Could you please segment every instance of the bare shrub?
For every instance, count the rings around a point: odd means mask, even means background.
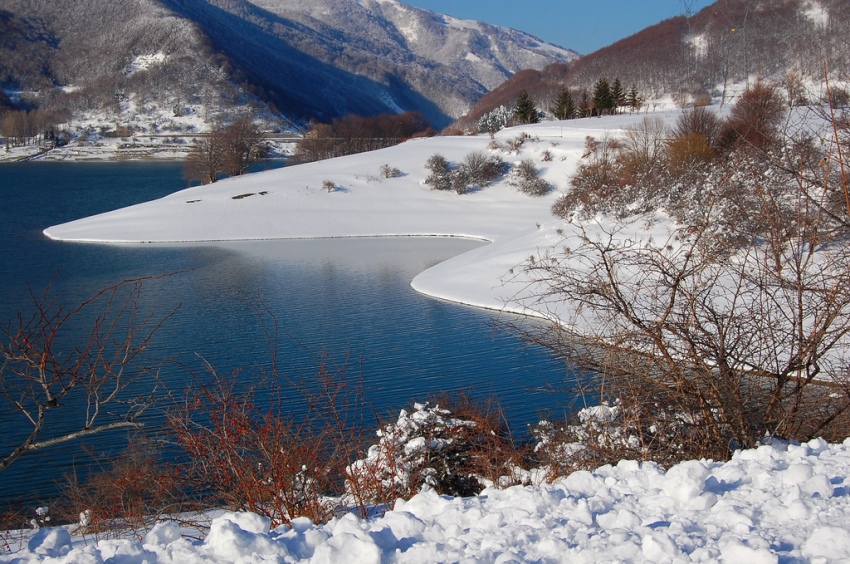
[[[782,74],[782,83],[786,92],[787,103],[789,107],[803,106],[808,104],[809,102],[806,90],[805,81],[800,73],[795,71],[788,71]]]
[[[10,506],[0,510],[0,549],[6,554],[13,554],[26,545],[30,537],[30,533],[27,529],[28,525],[31,525],[31,520],[28,524],[28,516],[22,507],[14,507]]]
[[[627,129],[621,143],[620,152],[618,156],[621,177],[619,181],[620,185],[635,185],[640,183],[648,188],[657,184],[664,171],[665,160],[664,155],[669,134],[669,130],[662,119],[654,117],[645,117],[637,124]]]
[[[505,148],[509,154],[519,154],[526,140],[527,140],[531,137],[527,133],[522,132],[512,139],[507,140],[505,143]]]
[[[402,176],[402,173],[400,169],[392,167],[388,164],[384,164],[381,168],[381,176],[386,179],[395,178]]]
[[[505,174],[507,166],[501,158],[495,155],[488,156],[481,152],[474,152],[467,155],[459,168],[463,168],[468,176],[468,182],[473,186],[482,187],[486,187]]]
[[[751,448],[766,436],[804,441],[821,435],[831,441],[847,436],[850,384],[844,363],[850,354],[850,251],[844,243],[850,224],[839,207],[829,208],[823,194],[835,189],[814,182],[792,162],[772,162],[747,150],[722,168],[704,177],[699,198],[696,193],[681,201],[683,224],[666,241],[634,240],[619,231],[633,229],[628,223],[593,233],[584,230],[569,249],[526,261],[526,272],[546,289],[537,298],[538,307],[560,302],[571,303],[569,324],[553,326],[532,337],[547,344],[585,373],[596,374],[603,398],[627,406],[629,417],[638,415],[647,425],[635,427],[635,437],[654,459],[726,458],[737,448]],[[663,441],[645,430],[675,420],[673,437]]]
[[[462,163],[454,167],[440,154],[432,155],[426,163],[426,169],[430,171],[429,176],[425,179],[425,183],[434,189],[443,190],[453,189],[457,194],[465,194],[475,187],[486,187],[505,173],[506,165],[497,155],[488,156],[481,152],[475,152],[467,155]]]
[[[832,86],[829,90],[828,94],[823,102],[833,108],[847,108],[850,104],[850,93],[847,89],[840,87]]]
[[[268,517],[274,526],[289,523],[294,517],[305,516],[317,523],[325,522],[334,515],[335,505],[327,496],[335,492],[350,445],[339,445],[335,433],[339,429],[325,425],[323,418],[325,405],[316,405],[303,420],[295,421],[285,417],[274,400],[267,409],[260,409],[254,389],[239,388],[236,377],[223,378],[213,373],[210,384],[200,384],[187,392],[182,404],[169,413],[168,424],[178,443],[188,454],[188,466],[183,470],[193,491],[202,492],[205,504],[249,511]],[[320,402],[319,396],[328,390],[340,392],[336,385],[348,386],[340,374],[331,372],[323,365],[317,374],[319,390],[312,398]],[[322,397],[333,402],[333,396]]]
[[[161,461],[157,450],[150,440],[142,438],[131,443],[125,452],[108,461],[106,467],[81,484],[76,475],[67,476],[63,487],[57,514],[63,522],[76,523],[76,533],[84,535],[95,535],[101,538],[122,536],[129,532],[139,539],[162,517],[175,514],[188,507],[182,491],[183,485],[178,469]]]
[[[534,196],[540,196],[549,192],[552,188],[550,184],[540,177],[540,173],[532,159],[525,159],[512,168],[509,184],[517,188],[523,193]]]
[[[685,138],[692,134],[696,134],[708,141],[710,147],[714,147],[717,143],[719,135],[723,127],[722,120],[708,107],[696,106],[682,112],[678,118],[673,130],[673,134],[675,138]]]
[[[567,316],[564,324],[533,332],[530,338],[549,345],[591,379],[577,384],[612,406],[610,428],[582,426],[581,420],[549,429],[559,444],[586,446],[557,447],[553,456],[567,449],[573,458],[550,461],[553,466],[596,464],[628,456],[670,463],[687,458],[726,458],[737,448],[749,448],[768,436],[802,441],[820,436],[840,440],[850,432],[850,378],[845,367],[850,351],[850,253],[845,242],[850,232],[850,209],[839,125],[834,126],[832,139],[782,139],[774,127],[785,111],[771,89],[760,88],[748,94],[731,120],[739,137],[718,156],[700,131],[715,131],[716,121],[695,111],[686,113],[666,151],[671,166],[655,201],[644,190],[626,191],[617,168],[622,153],[615,150],[609,159],[595,143],[589,144],[589,162],[582,165],[573,181],[574,192],[562,200],[558,212],[565,217],[583,208],[607,211],[624,219],[606,229],[581,230],[563,249],[526,261],[526,272],[544,288],[535,299],[537,307]],[[679,225],[666,240],[634,239],[632,222],[653,221],[653,210],[661,208],[675,217]],[[753,132],[743,130],[754,122],[763,124]],[[588,186],[588,191],[576,196],[576,186]]]
[[[720,143],[727,150],[740,145],[760,150],[765,149],[779,141],[779,125],[784,115],[785,105],[779,92],[775,87],[759,80],[754,85],[744,92],[733,107],[720,135]]]
[[[463,164],[451,171],[451,179],[452,187],[458,195],[463,195],[470,191],[473,185],[469,169]]]
[[[324,180],[322,183],[322,187],[327,193],[333,192],[337,190],[337,185],[332,181],[328,180]]]
[[[697,133],[690,133],[684,136],[672,139],[667,145],[667,161],[672,173],[678,175],[682,175],[693,169],[709,162],[714,158],[715,154],[711,147],[710,142],[704,137]]]
[[[620,141],[606,135],[600,141],[589,135],[585,140],[585,150],[576,172],[570,182],[572,190],[558,199],[552,209],[554,215],[565,218],[577,211],[589,214],[615,207],[620,200],[622,192],[619,182],[621,165],[616,156],[622,145]]]

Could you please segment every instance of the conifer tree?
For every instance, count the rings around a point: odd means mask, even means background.
[[[613,108],[616,113],[619,108],[625,105],[625,93],[623,87],[619,78],[615,78],[614,82],[611,85],[611,94],[614,104]]]
[[[570,92],[566,87],[563,87],[557,96],[554,105],[551,110],[552,114],[555,118],[560,120],[571,119],[575,117],[577,109]]]
[[[593,103],[594,108],[593,115],[599,116],[610,113],[615,108],[615,103],[609,82],[603,78],[597,80],[594,86]]]
[[[514,116],[518,124],[538,123],[540,120],[540,115],[533,101],[526,90],[522,90],[516,103],[514,110]]]
[[[630,111],[634,112],[639,110],[642,104],[642,100],[639,94],[635,85],[632,85],[626,97],[626,104],[630,109]]]
[[[592,104],[589,95],[588,90],[584,87],[581,92],[580,99],[578,106],[578,111],[579,117],[589,117],[592,112]]]

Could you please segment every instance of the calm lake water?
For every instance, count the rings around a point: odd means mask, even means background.
[[[425,297],[411,290],[408,282],[423,269],[482,243],[456,239],[344,239],[172,245],[112,245],[61,243],[48,240],[40,231],[48,226],[162,196],[185,187],[179,163],[20,163],[0,166],[0,321],[13,320],[18,311],[33,312],[28,286],[39,294],[50,284],[61,303],[74,305],[105,286],[131,277],[177,273],[145,284],[141,302],[145,313],[162,314],[179,305],[179,310],[154,337],[151,354],[179,361],[164,366],[159,375],[169,388],[179,392],[192,380],[191,371],[202,372],[204,359],[222,375],[240,369],[239,378],[248,382],[257,377],[259,367],[270,365],[271,353],[252,304],[263,303],[279,323],[277,358],[281,371],[293,377],[312,375],[324,353],[338,366],[348,365],[349,375],[362,377],[367,397],[379,414],[388,414],[440,391],[471,390],[477,398],[496,394],[504,405],[512,428],[522,431],[527,423],[538,421],[539,410],[558,410],[566,399],[543,390],[544,386],[562,381],[564,367],[543,348],[526,346],[518,338],[493,329],[493,313]],[[91,455],[120,449],[126,436],[117,433],[65,444],[21,459],[0,475],[0,500],[26,500],[55,491],[55,483],[63,474],[91,463]],[[5,454],[26,430],[5,406],[0,406],[0,447]],[[73,404],[54,414],[54,429],[74,423]],[[303,408],[293,395],[290,408],[295,415]],[[148,422],[155,428],[162,414],[152,413]]]

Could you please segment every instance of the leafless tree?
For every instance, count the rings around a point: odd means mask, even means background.
[[[576,223],[577,232],[561,248],[528,260],[523,271],[541,288],[530,305],[562,321],[528,333],[531,339],[548,345],[600,386],[593,391],[608,400],[621,399],[643,418],[635,435],[647,457],[666,456],[727,458],[735,448],[753,447],[766,436],[803,440],[819,436],[838,441],[848,436],[850,397],[850,225],[839,141],[786,139],[788,151],[757,150],[760,135],[713,162],[698,182],[663,204],[681,223],[665,240],[626,236],[649,218],[639,215],[620,221],[612,216],[607,224]],[[763,113],[763,103],[752,109],[761,125],[775,123],[775,115]],[[660,435],[663,418],[676,418],[677,431]],[[742,121],[751,112],[732,113],[740,131],[754,130]],[[776,128],[759,126],[760,133],[770,130],[775,145]]]
[[[23,454],[108,430],[140,427],[139,418],[152,403],[149,395],[133,396],[130,388],[141,380],[155,377],[157,366],[144,364],[144,354],[154,334],[175,311],[158,318],[140,312],[140,294],[143,282],[152,278],[140,278],[123,281],[105,288],[72,309],[66,309],[47,291],[41,295],[32,294],[35,313],[29,316],[19,315],[15,323],[2,330],[3,341],[0,347],[0,396],[9,408],[20,415],[16,420],[22,429],[30,428],[20,441],[3,447],[0,471],[5,469]],[[80,331],[80,323],[88,323],[90,327],[82,340],[74,344],[69,333]],[[64,421],[58,428],[72,430],[56,431],[58,411],[64,413]],[[10,430],[5,437],[17,436]]]
[[[249,117],[241,117],[228,126],[215,126],[207,136],[197,138],[187,158],[184,169],[184,178],[190,181],[199,181],[203,184],[215,183],[221,174],[237,176],[245,173],[249,166],[264,157],[266,152],[266,144],[261,130]]]
[[[243,117],[238,119],[222,131],[223,165],[224,171],[231,176],[237,176],[245,173],[249,167],[265,156],[266,146],[263,134],[259,126],[250,117]]]
[[[209,184],[217,181],[219,175],[223,173],[225,160],[221,135],[213,131],[208,136],[196,138],[184,164],[184,178],[189,181],[199,181],[203,184]]]
[[[309,162],[380,149],[394,145],[412,137],[419,136],[432,135],[433,131],[422,115],[417,112],[407,112],[397,115],[381,115],[366,117],[351,114],[340,118],[336,118],[329,124],[315,123],[311,125],[310,129],[298,143],[292,159],[294,164]]]

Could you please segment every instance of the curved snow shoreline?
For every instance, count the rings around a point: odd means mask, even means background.
[[[431,190],[425,183],[427,158],[437,153],[458,164],[472,152],[496,154],[509,163],[531,158],[540,169],[542,177],[555,187],[564,187],[582,155],[586,137],[625,128],[644,118],[637,115],[530,125],[499,131],[493,140],[488,136],[444,137],[417,139],[383,150],[258,173],[183,190],[160,199],[47,228],[43,233],[53,240],[98,243],[181,243],[379,237],[452,237],[490,241],[488,245],[436,265],[416,276],[410,285],[420,293],[458,303],[499,311],[541,315],[525,308],[520,301],[529,294],[527,286],[508,273],[527,259],[562,241],[561,222],[554,222],[550,209],[559,192],[536,198],[520,193],[503,179],[491,186],[461,194]],[[383,178],[380,172],[385,165],[401,170],[401,177]],[[508,142],[525,136],[519,151],[507,152]],[[322,187],[327,180],[339,187],[331,193]]]
[[[500,249],[502,243],[526,237],[551,217],[549,209],[557,193],[535,199],[519,192],[504,181],[463,195],[431,190],[423,181],[427,173],[423,165],[431,154],[441,153],[450,161],[461,162],[467,154],[478,151],[488,153],[489,136],[420,139],[379,151],[258,173],[183,190],[157,200],[46,228],[44,235],[58,241],[116,244],[162,244],[272,240],[399,237],[463,238],[490,242],[486,249]],[[418,275],[411,284],[417,292],[454,302],[496,310],[505,310],[505,302],[495,289],[502,275],[527,257],[525,252],[488,259],[477,274],[464,273],[464,282],[457,286],[455,275],[490,254],[466,253]],[[577,129],[574,141],[555,148],[550,139],[526,143],[520,154],[497,153],[507,162],[529,157],[540,163],[540,154],[547,149],[558,159],[541,166],[544,177],[554,185],[562,184],[577,159],[586,131]],[[384,164],[400,169],[403,176],[383,179],[379,172]],[[321,188],[326,179],[340,188],[332,193]],[[515,138],[521,130],[501,132],[501,138]],[[532,126],[522,130],[537,135]]]

